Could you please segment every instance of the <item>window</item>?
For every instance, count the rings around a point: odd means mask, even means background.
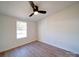
[[[16,24],[16,28],[17,26],[16,31],[17,37],[16,35],[17,39],[26,38],[27,36],[27,23],[22,21],[17,21]]]

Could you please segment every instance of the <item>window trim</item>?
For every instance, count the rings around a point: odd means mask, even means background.
[[[19,21],[16,21],[16,38],[17,40],[27,38],[27,22],[26,21],[22,21],[18,20]],[[26,34],[25,37],[21,37],[19,38],[17,37],[18,33],[17,32],[18,31],[17,28],[17,23],[20,22],[24,22],[26,25],[26,32],[25,30]]]

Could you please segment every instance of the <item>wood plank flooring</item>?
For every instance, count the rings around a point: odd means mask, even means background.
[[[68,51],[62,49],[52,46],[49,45],[38,41],[37,41],[30,43],[22,46],[15,49],[10,50],[3,53],[0,53],[0,56],[3,57],[74,57],[79,56],[79,55],[77,55]]]

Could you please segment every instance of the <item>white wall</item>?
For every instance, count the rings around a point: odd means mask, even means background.
[[[27,38],[17,40],[16,37],[16,22],[18,19],[11,17],[3,15],[0,15],[0,52],[13,48],[27,43],[37,40],[37,31],[36,33],[37,29],[36,26],[36,22],[27,22],[27,30],[28,34],[27,32]]]
[[[58,46],[56,47],[62,48],[69,51],[76,53],[78,53],[79,55],[79,4],[75,4],[77,5],[74,5],[65,9],[58,13],[56,13],[56,14],[51,16],[44,19],[39,22],[38,23],[38,29],[39,41],[41,41],[47,43],[51,45]]]

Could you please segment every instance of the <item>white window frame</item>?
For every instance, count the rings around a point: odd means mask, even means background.
[[[23,21],[17,21],[16,24],[16,38],[19,39],[27,38],[27,22]],[[20,23],[22,24],[19,24]],[[23,23],[24,23],[24,24],[23,25]],[[22,27],[22,28],[21,29],[21,27]]]

